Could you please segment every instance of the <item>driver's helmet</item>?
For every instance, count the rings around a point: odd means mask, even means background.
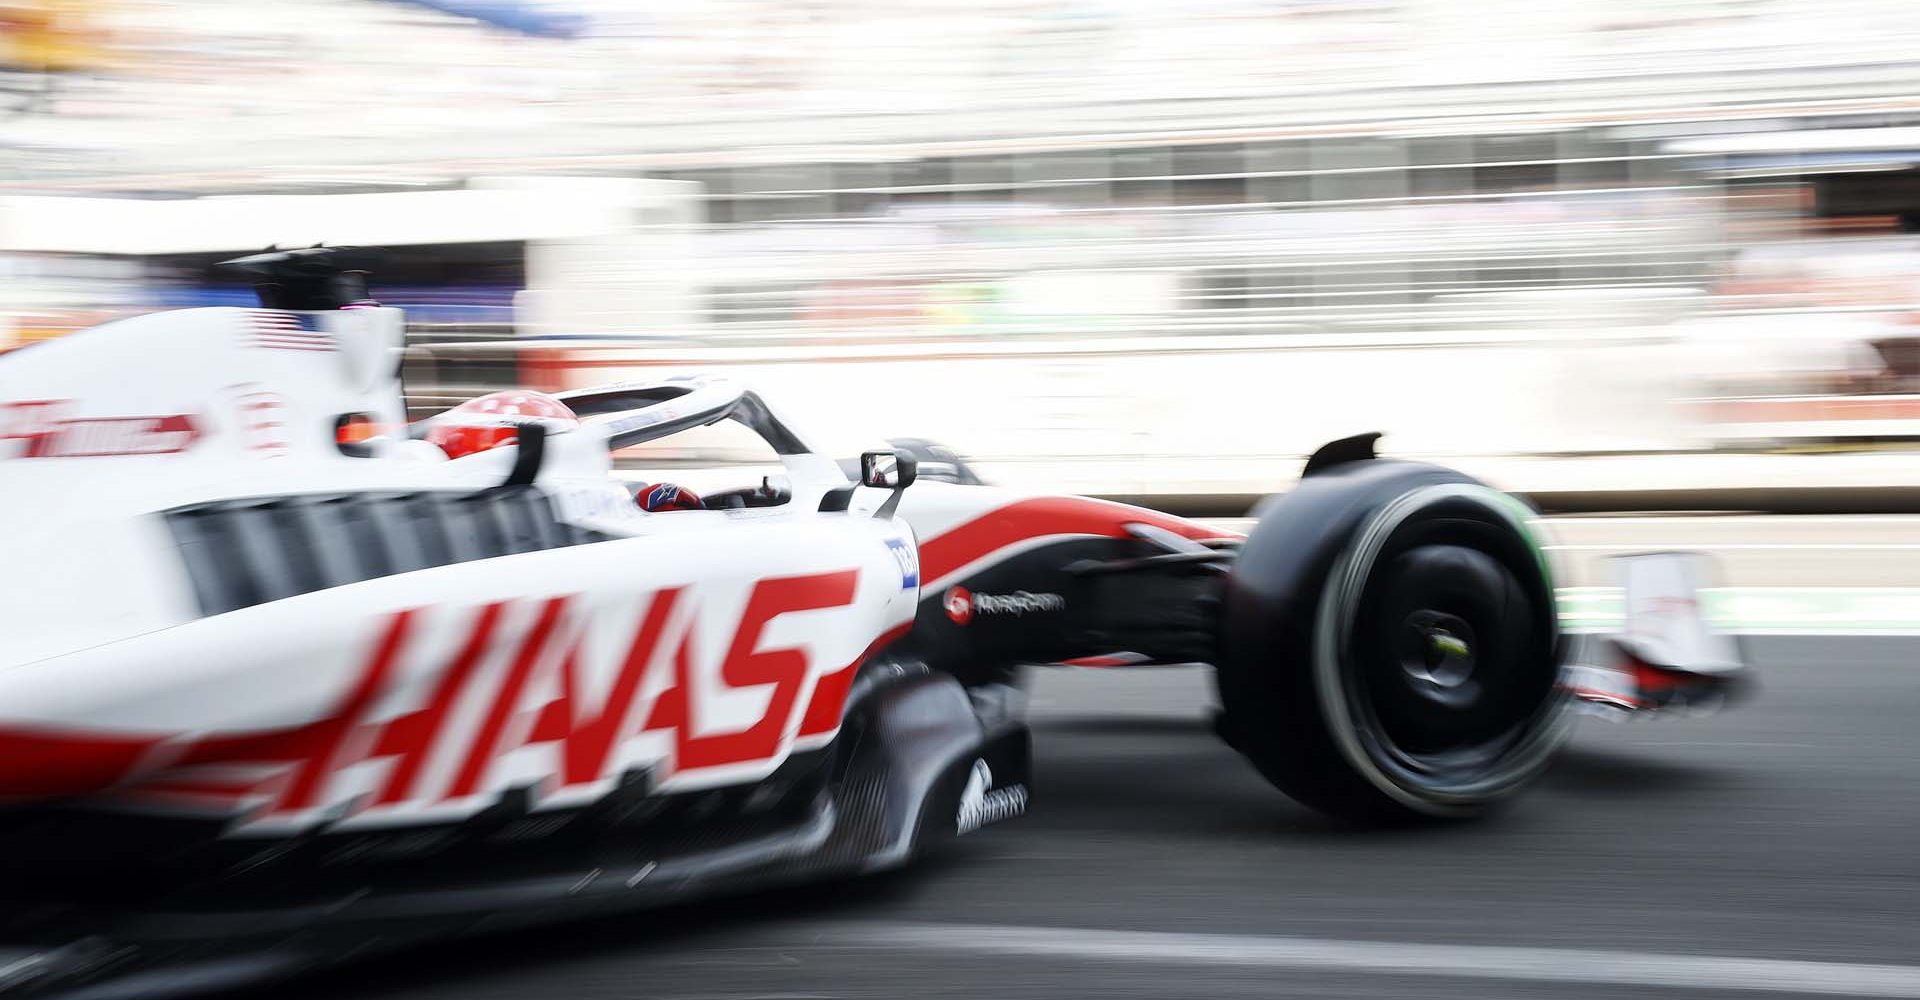
[[[481,396],[446,411],[430,420],[426,439],[455,459],[491,449],[517,440],[517,425],[532,423],[544,424],[550,434],[575,429],[580,420],[565,403],[548,394],[530,390],[506,390]]]
[[[705,504],[701,497],[692,491],[675,484],[659,483],[650,485],[642,485],[636,494],[636,501],[644,510],[655,512],[705,509]]]

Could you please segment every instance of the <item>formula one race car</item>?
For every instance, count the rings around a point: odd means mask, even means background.
[[[1451,470],[1375,457],[1370,435],[1321,448],[1294,489],[1263,504],[1247,538],[1130,505],[971,486],[963,462],[919,447],[865,453],[853,479],[757,396],[721,378],[677,377],[560,394],[500,394],[408,428],[396,373],[401,315],[366,301],[358,251],[313,249],[243,258],[264,307],[195,309],[128,319],[0,358],[0,782],[0,851],[9,861],[0,920],[0,989],[115,995],[212,986],[450,933],[672,901],[721,890],[896,867],[931,845],[1027,810],[1028,740],[1015,678],[1021,665],[1210,664],[1218,677],[1221,734],[1287,795],[1354,821],[1473,815],[1538,775],[1563,731],[1571,698],[1551,576],[1527,506]],[[621,482],[611,459],[721,425],[750,432],[776,455],[781,472],[730,492]],[[1718,656],[1640,667],[1717,686],[1738,664]],[[1666,660],[1702,648],[1668,642]]]

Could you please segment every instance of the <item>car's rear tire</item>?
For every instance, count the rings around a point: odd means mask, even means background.
[[[1559,681],[1561,647],[1550,576],[1519,502],[1448,470],[1400,463],[1366,462],[1363,468],[1330,471],[1264,510],[1229,584],[1218,663],[1223,735],[1283,792],[1315,808],[1356,822],[1473,815],[1503,800],[1538,775],[1565,732],[1564,696]]]

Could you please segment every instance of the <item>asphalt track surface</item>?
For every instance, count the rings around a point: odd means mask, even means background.
[[[425,949],[274,989],[275,997],[366,997],[387,1000],[867,998],[1153,997],[1710,997],[1811,994],[1920,997],[1920,638],[1797,637],[1749,641],[1764,685],[1752,701],[1713,718],[1583,723],[1550,776],[1506,812],[1474,823],[1379,832],[1339,829],[1279,796],[1208,731],[1209,680],[1201,671],[1049,671],[1032,686],[1037,770],[1031,815],[963,838],[949,852],[901,873]]]

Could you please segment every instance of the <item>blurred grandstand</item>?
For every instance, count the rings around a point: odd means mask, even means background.
[[[370,0],[9,0],[13,101],[0,124],[0,151],[20,195],[154,199],[453,190],[494,175],[608,175],[684,182],[681,206],[607,227],[672,229],[673,257],[570,254],[603,284],[673,275],[687,293],[558,314],[528,309],[566,290],[539,287],[546,234],[531,230],[468,243],[421,242],[400,254],[383,295],[416,306],[423,341],[495,339],[515,334],[666,334],[691,343],[760,344],[1310,334],[1319,342],[1439,342],[1585,331],[1680,338],[1713,440],[1920,436],[1920,380],[1912,360],[1920,245],[1904,234],[1919,213],[1920,6],[1904,0],[1487,0],[1204,0],[692,0],[640,9],[614,0],[395,3]],[[61,331],[115,309],[228,300],[198,274],[210,249],[128,255],[70,240],[56,253],[11,236],[0,206],[0,249],[16,277],[4,302],[17,341]],[[1891,423],[1815,428],[1836,399],[1865,393]],[[471,346],[433,355],[450,364],[493,357],[488,379],[517,377],[511,351]],[[54,37],[82,58],[47,59]]]

